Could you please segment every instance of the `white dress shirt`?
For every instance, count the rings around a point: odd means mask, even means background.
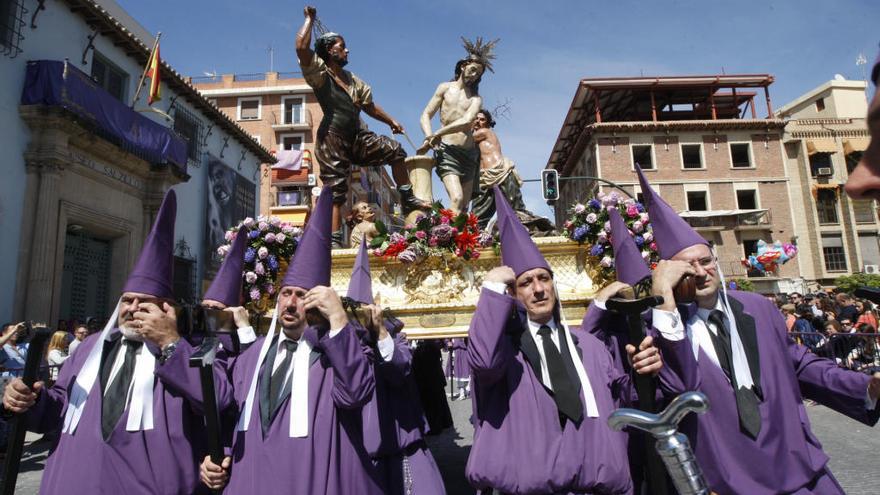
[[[559,332],[555,321],[552,319],[545,324],[540,324],[530,320],[527,321],[529,331],[536,345],[540,357],[540,361],[542,376],[542,382],[548,389],[553,390],[552,383],[550,378],[549,369],[547,365],[543,342],[545,337],[538,334],[540,328],[545,325],[549,327],[551,332],[550,337],[552,342],[561,353],[559,342]]]
[[[106,386],[104,390],[104,396],[110,389],[112,384],[124,364],[125,354],[127,347],[125,343],[128,339],[121,335],[120,340],[122,341],[115,351],[116,352]],[[146,348],[146,344],[142,344],[135,352],[134,370],[138,369],[137,365],[143,353],[150,351]],[[135,377],[133,373],[126,396],[126,410],[131,399],[131,391],[135,381]]]

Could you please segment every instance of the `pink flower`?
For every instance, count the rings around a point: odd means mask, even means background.
[[[274,285],[270,284],[265,284],[264,287],[264,291],[269,294],[271,295],[274,294],[275,290]]]
[[[228,242],[232,242],[235,238],[235,232],[231,230],[230,230],[225,233],[225,240]]]
[[[247,283],[252,284],[257,280],[257,274],[252,271],[249,271],[245,273],[245,279]]]
[[[608,234],[605,230],[598,232],[597,239],[600,244],[604,244],[608,242]]]
[[[251,227],[253,226],[255,222],[253,218],[249,217],[246,217],[242,222],[243,225],[247,227]]]
[[[657,251],[657,246],[656,242],[651,242],[649,246],[651,250]]]
[[[423,231],[418,231],[415,233],[415,237],[420,240],[424,240],[427,236],[427,234]]]
[[[295,230],[294,226],[288,224],[284,224],[281,228],[281,231],[285,234],[289,235],[293,234]]]
[[[471,254],[471,258],[474,259],[478,259],[480,255],[480,252],[478,251],[473,251]]]
[[[269,219],[269,223],[273,226],[279,226],[281,223],[280,217],[272,216]]]
[[[429,246],[434,247],[436,247],[438,244],[438,240],[436,236],[431,236],[428,242]]]
[[[639,216],[639,213],[637,209],[634,205],[631,205],[626,208],[626,212],[629,217],[632,218]]]
[[[261,294],[258,288],[252,288],[249,292],[250,299],[253,301],[257,301],[261,298]]]
[[[254,272],[258,275],[263,275],[265,274],[265,270],[264,265],[260,262],[255,263]]]
[[[572,222],[567,220],[564,224],[564,228],[566,229],[570,229],[571,228],[573,224]]]
[[[265,233],[264,239],[266,243],[274,243],[276,240],[276,235],[270,232],[266,234]]]
[[[444,224],[449,224],[450,220],[448,217],[444,216],[439,220]]]
[[[264,231],[268,230],[269,226],[268,222],[262,221],[260,223],[259,221],[258,227],[260,231]]]
[[[268,255],[269,254],[268,249],[264,246],[263,246],[258,249],[257,253],[259,258],[261,259],[265,259]]]
[[[280,243],[280,244],[285,242],[286,238],[286,235],[282,233],[279,233],[275,235],[275,242]]]
[[[454,227],[451,230],[452,235],[454,235],[458,234],[458,229]]]

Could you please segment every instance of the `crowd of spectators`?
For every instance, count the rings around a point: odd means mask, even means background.
[[[856,298],[847,293],[832,294],[825,292],[805,295],[796,292],[786,295],[771,296],[786,318],[786,326],[794,339],[810,348],[816,354],[836,360],[839,365],[852,369],[872,373],[880,370],[880,344],[878,340],[877,325],[878,307],[869,301]]]

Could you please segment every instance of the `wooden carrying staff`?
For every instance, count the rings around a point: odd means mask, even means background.
[[[27,429],[25,413],[20,413],[13,416],[10,421],[10,432],[4,467],[4,474],[2,495],[14,495],[23,451],[23,446]],[[26,359],[22,380],[27,386],[32,388],[37,379],[44,346],[49,339],[53,332],[44,326],[40,325],[35,327],[29,322],[25,322],[28,334],[32,334]]]

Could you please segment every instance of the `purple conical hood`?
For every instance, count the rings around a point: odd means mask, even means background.
[[[145,241],[138,260],[124,285],[123,292],[133,292],[151,295],[157,297],[173,299],[173,260],[174,232],[177,206],[175,190],[168,190],[159,209],[151,231]]]
[[[671,259],[675,254],[688,247],[701,244],[709,246],[708,241],[699,234],[683,219],[677,214],[673,208],[654,191],[645,177],[640,167],[636,164],[636,169],[648,212],[653,234],[661,259]]]
[[[317,286],[329,286],[330,284],[332,209],[332,192],[329,186],[325,186],[322,190],[311,216],[306,226],[301,239],[281,285],[283,287],[292,286],[309,290]]]
[[[349,284],[347,295],[349,298],[364,304],[373,304],[374,300],[372,292],[372,284],[367,247],[366,246],[366,239],[362,239]]]
[[[247,245],[248,229],[242,225],[238,231],[231,247],[217,273],[211,285],[202,298],[217,301],[228,307],[236,307],[241,305],[242,278],[245,249]]]
[[[629,285],[633,285],[648,277],[652,276],[650,270],[642,257],[639,249],[636,245],[619,211],[615,208],[608,208],[611,230],[611,243],[613,248],[615,268],[618,280]]]
[[[497,224],[500,236],[502,263],[512,269],[517,277],[529,270],[537,268],[544,268],[552,273],[551,268],[533,241],[526,228],[521,222],[504,195],[497,186],[493,186],[497,213]]]

